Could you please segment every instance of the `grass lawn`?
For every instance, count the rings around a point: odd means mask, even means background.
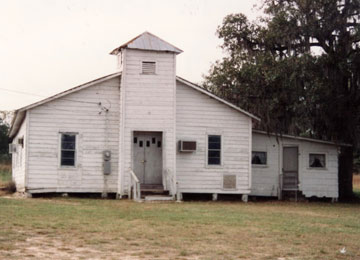
[[[19,199],[2,197],[0,201],[0,259],[174,259],[345,259],[360,259],[360,205],[350,204],[271,202],[242,203],[238,202],[196,202],[174,203],[137,203],[125,200],[111,200],[68,198],[36,199]],[[346,253],[342,254],[339,250],[345,247]]]
[[[9,164],[1,164],[0,162],[0,184],[3,183],[5,183],[11,181],[11,165]]]

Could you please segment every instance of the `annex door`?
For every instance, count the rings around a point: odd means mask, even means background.
[[[298,147],[283,147],[283,190],[297,190],[298,188]]]
[[[162,184],[162,132],[134,132],[133,143],[133,154],[134,172],[137,176],[141,184],[158,185]]]

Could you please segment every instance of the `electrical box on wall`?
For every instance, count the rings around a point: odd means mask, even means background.
[[[16,145],[14,144],[9,144],[9,154],[17,153],[16,152]]]
[[[106,150],[104,151],[103,152],[103,174],[108,175],[111,173],[111,152],[110,150]]]

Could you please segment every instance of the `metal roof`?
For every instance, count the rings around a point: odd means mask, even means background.
[[[110,54],[115,55],[116,55],[121,52],[121,49],[127,48],[132,49],[147,50],[158,51],[173,52],[177,54],[183,52],[182,50],[167,42],[152,34],[148,32],[144,32],[136,37],[117,48],[113,50]]]
[[[277,136],[280,138],[286,138],[304,141],[319,143],[330,145],[341,146],[346,146],[350,147],[352,146],[351,144],[341,143],[334,142],[317,139],[306,137],[296,136],[287,134],[283,134],[269,133],[265,131],[253,129],[252,132],[254,133],[266,135],[271,136]]]

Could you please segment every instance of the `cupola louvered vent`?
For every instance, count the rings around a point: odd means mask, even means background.
[[[147,61],[143,61],[142,64],[142,74],[155,74],[156,72],[156,62]]]

